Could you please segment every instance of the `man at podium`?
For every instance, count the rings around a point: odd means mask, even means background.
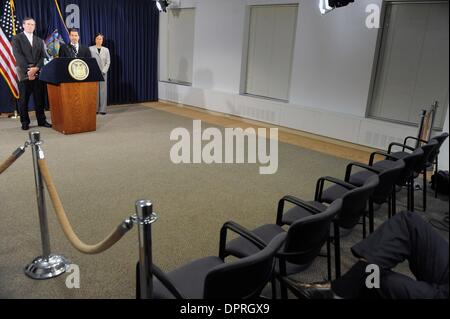
[[[79,43],[79,31],[76,29],[69,29],[69,35],[70,41],[71,43],[69,45],[63,44],[60,49],[59,53],[59,57],[76,58],[86,58],[91,57],[91,54],[89,48],[84,46]]]
[[[40,79],[47,84],[47,88],[52,118],[53,129],[64,134],[75,134],[96,131],[96,114],[97,106],[98,82],[105,81],[101,71],[95,59],[91,57],[66,58],[62,58],[54,59],[43,67],[40,75]]]

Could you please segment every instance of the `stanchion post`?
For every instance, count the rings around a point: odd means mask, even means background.
[[[151,230],[152,224],[156,221],[158,217],[153,211],[153,206],[150,200],[138,200],[135,205],[137,217],[139,242],[139,258],[140,288],[140,295],[141,299],[151,299],[153,296],[153,277],[151,269],[152,269],[152,239]]]
[[[36,194],[39,217],[41,234],[42,248],[43,256],[49,256],[51,252],[49,234],[48,228],[47,215],[45,200],[44,186],[41,173],[38,165],[38,161],[41,155],[42,157],[45,155],[39,153],[41,149],[40,145],[41,143],[40,136],[40,132],[30,132],[30,139],[32,146],[32,154],[34,171],[35,181]]]
[[[14,99],[15,101],[14,113],[13,114],[9,116],[9,118],[14,119],[18,119],[21,117],[18,114],[18,99]]]
[[[60,275],[66,271],[70,263],[64,256],[51,254],[50,242],[45,201],[44,185],[38,163],[38,159],[44,159],[44,154],[40,144],[42,144],[40,134],[39,132],[29,132],[30,144],[32,148],[32,152],[35,180],[37,202],[40,224],[42,247],[42,256],[35,258],[32,263],[26,266],[25,271],[26,275],[33,279],[49,279]]]

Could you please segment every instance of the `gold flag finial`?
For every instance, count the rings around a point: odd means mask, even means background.
[[[11,14],[11,18],[13,30],[12,31],[13,35],[15,36],[17,32],[15,14],[15,9],[14,0],[10,0]]]

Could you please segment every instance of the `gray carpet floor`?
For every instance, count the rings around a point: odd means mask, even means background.
[[[178,127],[184,127],[192,131],[192,120],[139,105],[111,107],[108,115],[98,117],[97,132],[65,136],[51,129],[40,129],[48,165],[73,228],[83,241],[92,244],[100,240],[125,218],[134,214],[134,202],[139,199],[151,199],[160,218],[153,226],[153,261],[164,270],[169,271],[193,259],[218,253],[219,232],[224,221],[233,220],[250,229],[275,220],[277,202],[283,195],[290,194],[309,200],[313,198],[316,180],[321,176],[328,175],[342,178],[347,161],[283,143],[279,144],[279,170],[275,175],[259,175],[259,164],[208,165],[198,164],[174,165],[170,159],[170,149],[174,143],[169,140],[170,131]],[[92,256],[81,254],[70,245],[62,232],[47,197],[48,215],[52,252],[63,254],[81,268],[81,289],[68,289],[65,284],[66,274],[52,280],[40,281],[31,280],[23,274],[23,268],[42,252],[36,203],[31,152],[28,148],[25,155],[0,177],[0,298],[135,298],[135,264],[138,258],[137,229],[130,231],[119,243],[103,254]],[[27,133],[20,130],[18,122],[5,118],[0,118],[0,160],[4,159],[27,139]],[[361,239],[361,230],[357,229],[343,241],[343,270],[347,269],[354,261],[349,252],[351,245]],[[423,216],[441,218],[448,209],[448,198],[433,199],[430,195],[428,212]],[[302,280],[319,280],[325,276],[325,262],[320,257],[308,271],[298,277]],[[385,207],[381,207],[377,213],[377,224],[385,219]],[[398,199],[399,207],[403,201],[402,191]],[[203,128],[211,125],[203,122]]]

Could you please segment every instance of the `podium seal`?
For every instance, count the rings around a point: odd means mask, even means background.
[[[69,63],[68,70],[71,77],[76,80],[81,81],[85,80],[89,75],[89,67],[85,61],[78,59],[74,59]]]

